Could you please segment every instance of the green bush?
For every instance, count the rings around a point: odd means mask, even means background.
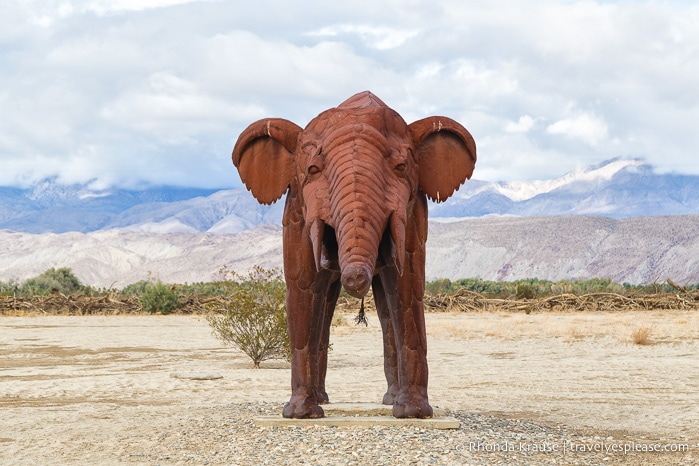
[[[145,285],[143,291],[140,295],[140,300],[143,311],[152,314],[162,314],[166,315],[175,311],[180,307],[180,303],[178,295],[173,288],[161,282],[149,283]]]
[[[20,289],[20,285],[16,279],[11,279],[7,282],[0,282],[0,296],[13,296],[17,295]]]
[[[131,295],[142,296],[151,285],[153,285],[153,281],[145,280],[140,280],[140,281],[130,284],[125,287],[119,291],[120,294],[125,295]]]
[[[517,284],[515,292],[517,299],[530,299],[534,298],[535,293],[531,286],[524,284]]]
[[[39,276],[26,280],[18,290],[19,294],[28,296],[33,295],[47,295],[53,292],[59,292],[67,295],[75,292],[87,290],[75,276],[70,268],[60,268],[58,269],[52,268],[47,270]]]
[[[446,278],[442,278],[440,279],[436,279],[425,284],[425,289],[426,293],[433,295],[448,293],[455,291],[453,284],[450,279]]]
[[[541,297],[570,293],[578,295],[589,293],[630,293],[634,292],[653,293],[673,292],[673,288],[667,284],[643,285],[618,284],[607,278],[595,278],[584,280],[563,280],[555,282],[534,278],[505,282],[488,281],[478,278],[468,278],[452,281],[445,279],[439,279],[426,283],[426,291],[431,294],[446,293],[455,293],[460,289],[480,293],[487,297],[529,299],[536,296]],[[685,288],[690,291],[697,288],[693,285],[686,285]]]
[[[261,362],[270,359],[290,359],[290,348],[287,327],[285,303],[286,299],[286,289],[280,271],[275,269],[271,270],[256,267],[244,278],[230,271],[230,277],[222,288],[227,291],[227,295],[217,298],[207,305],[207,309],[216,313],[207,315],[207,320],[212,328],[212,333],[225,344],[235,346],[252,359],[255,368],[259,368]]]

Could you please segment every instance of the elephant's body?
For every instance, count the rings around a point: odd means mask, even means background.
[[[283,220],[284,273],[287,286],[287,315],[292,355],[292,396],[282,412],[285,417],[323,417],[322,404],[328,402],[325,381],[330,324],[341,287],[356,297],[364,297],[371,285],[384,339],[384,367],[388,388],[382,403],[392,404],[395,417],[432,417],[427,394],[428,373],[423,301],[424,287],[425,243],[427,238],[427,197],[439,201],[446,199],[471,175],[476,159],[475,144],[469,133],[457,123],[445,117],[431,117],[408,125],[398,114],[368,91],[352,97],[339,106],[321,113],[303,129],[284,119],[265,119],[252,124],[240,136],[233,152],[233,160],[245,184],[262,204],[274,202],[288,191]]]

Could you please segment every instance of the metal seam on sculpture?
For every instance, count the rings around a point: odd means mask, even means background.
[[[354,146],[350,148],[344,148],[332,153],[333,155],[326,158],[328,166],[342,167],[344,163],[346,163],[351,159],[355,161],[360,161],[364,163],[386,163],[378,158],[385,159],[385,157],[377,157],[370,153],[372,152],[376,152],[376,149],[370,147]]]
[[[356,214],[353,209],[343,209],[339,214],[335,216],[334,220],[336,224],[336,231],[338,235],[348,227],[350,223],[354,220]]]
[[[358,132],[352,131],[345,132],[342,134],[336,135],[335,133],[340,131],[336,131],[328,135],[328,141],[326,145],[327,152],[330,152],[338,146],[352,142],[371,143],[376,144],[376,148],[381,150],[382,152],[386,152],[390,147],[384,135],[380,133],[377,129],[370,125],[363,123],[361,123],[362,128],[365,128],[369,131],[361,131],[362,138],[357,137]]]
[[[348,175],[352,175],[356,174],[352,171],[354,161],[350,160],[345,160],[338,162],[330,160],[327,167],[330,175],[331,182],[335,182],[338,180],[344,179],[348,177]]]
[[[346,205],[340,212],[336,212],[333,216],[333,220],[335,223],[334,227],[340,229],[344,227],[351,218],[360,218],[366,225],[372,225],[385,222],[385,216],[383,211],[373,208],[364,208],[361,201],[352,201],[350,204],[358,207],[352,208]],[[384,225],[376,225],[377,231]]]
[[[354,182],[357,175],[351,171],[351,168],[346,168],[345,171],[350,173],[343,173],[341,174],[336,171],[330,176],[330,188],[333,190],[341,187],[345,187],[347,184],[351,184]],[[336,190],[332,192],[337,192]]]
[[[380,230],[382,226],[377,225],[369,217],[356,212],[356,209],[351,210],[347,210],[343,209],[339,216],[335,217],[336,224],[335,226],[338,231],[342,231],[355,219],[361,219],[363,224],[370,226],[377,233],[383,232]],[[362,204],[358,203],[354,202],[357,204]]]
[[[357,225],[355,220],[359,217],[342,217],[336,229],[343,235],[348,234],[351,232],[355,238],[360,238],[363,240],[369,240],[369,236],[374,236],[381,237],[386,228],[381,229],[381,226],[377,225],[373,222],[367,221],[363,218],[359,218],[362,220],[362,226]],[[380,239],[377,239],[376,244],[380,243]]]
[[[372,152],[377,152],[375,148],[358,145],[355,145],[351,147],[345,147],[334,152],[332,152],[332,155],[326,157],[326,165],[328,170],[335,170],[342,171],[346,170],[345,165],[349,163],[356,162],[369,167],[375,168],[374,164],[380,163],[382,164],[386,163],[385,157],[380,156],[378,157],[373,155]]]
[[[344,259],[342,262],[345,264],[359,264],[366,265],[373,269],[376,260],[373,256],[375,254],[373,250],[366,249],[368,248],[363,245],[359,244],[354,244],[349,248],[348,252],[344,255]],[[366,253],[362,253],[357,250],[363,250]]]
[[[364,170],[356,173],[356,175],[360,177],[367,178],[377,179],[377,181],[386,182],[386,177],[380,175],[384,174],[376,171],[376,162],[369,161],[362,159],[356,160],[356,165]],[[387,163],[383,160],[377,163],[383,164],[382,165]],[[389,168],[392,169],[392,167]]]
[[[356,192],[360,197],[350,202],[355,203],[355,202],[364,203],[369,200],[374,202],[381,201],[385,201],[386,197],[386,192],[383,188],[383,184],[380,180],[372,179],[365,177],[358,177],[358,179],[354,179],[347,177],[330,183],[329,187],[334,193],[332,198],[342,200],[344,205],[348,205],[342,194],[351,190]],[[365,199],[368,195],[373,199]]]
[[[372,236],[378,236],[378,231],[374,228],[374,235],[367,235],[367,229],[358,227],[358,226],[350,224],[349,226],[346,223],[340,234],[341,237],[338,243],[342,242],[342,246],[349,248],[359,244],[366,243],[378,247],[379,241],[373,239]],[[352,238],[352,242],[347,245],[346,241]],[[353,220],[349,221],[353,223]],[[366,251],[370,252],[372,251],[368,250]]]
[[[368,238],[364,237],[347,237],[354,232],[346,231],[347,232],[338,239],[338,253],[341,257],[343,254],[354,255],[353,250],[357,249],[361,249],[366,251],[368,255],[372,258],[378,254],[378,250],[373,252],[374,241],[372,241]],[[361,239],[358,242],[357,239]],[[378,246],[377,242],[376,246]]]
[[[327,172],[329,173],[328,180],[333,187],[338,183],[347,180],[351,182],[370,183],[375,187],[381,188],[382,191],[386,184],[390,184],[386,176],[381,176],[375,172],[375,164],[368,163],[363,160],[356,160],[352,162],[343,162],[337,165],[333,163],[328,163]]]
[[[388,182],[384,179],[372,173],[362,173],[351,172],[341,175],[331,176],[329,180],[331,189],[345,189],[350,185],[356,185],[356,188],[363,194],[370,193],[379,195],[383,193]],[[364,164],[359,163],[358,166],[364,169]]]
[[[359,183],[353,179],[340,179],[330,185],[330,189],[335,189],[333,198],[340,198],[343,202],[344,206],[348,204],[344,197],[350,190],[355,191],[360,190]],[[362,187],[367,191],[361,190],[361,195],[364,196],[367,194],[381,194],[379,182],[370,183],[367,181]],[[355,204],[356,201],[349,201]]]

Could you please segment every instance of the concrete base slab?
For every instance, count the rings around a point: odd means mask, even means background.
[[[321,406],[327,416],[359,416],[392,416],[392,405],[386,405],[378,403],[329,403]],[[433,406],[433,413],[434,417],[443,417],[447,414],[444,409]]]
[[[392,406],[372,403],[333,403],[322,406],[326,417],[315,419],[290,419],[284,418],[280,415],[262,416],[255,418],[255,424],[259,427],[272,427],[309,426],[313,425],[333,427],[342,427],[405,426],[411,426],[430,429],[456,429],[460,428],[460,422],[455,418],[446,416],[444,409],[434,408],[434,417],[429,419],[398,419],[392,416]]]

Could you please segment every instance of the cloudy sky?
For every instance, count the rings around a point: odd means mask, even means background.
[[[251,121],[268,116],[288,118],[303,127],[320,112],[359,91],[370,89],[409,122],[437,113],[459,120],[475,137],[479,152],[475,178],[489,181],[547,179],[615,157],[643,157],[660,172],[699,173],[699,6],[693,1],[413,0],[293,1],[95,0],[4,0],[0,6],[0,185],[25,185],[49,177],[64,183],[92,182],[96,188],[113,185],[133,187],[146,183],[221,188],[241,185],[229,159],[236,137]]]

